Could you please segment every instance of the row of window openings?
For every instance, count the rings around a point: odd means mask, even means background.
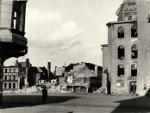
[[[120,45],[118,48],[118,59],[123,60],[125,56],[125,49],[123,45]],[[136,59],[138,56],[138,48],[136,44],[134,44],[131,48],[131,57],[132,59]]]
[[[124,70],[125,70],[123,65],[118,65],[118,76],[121,77],[119,76],[124,76],[125,72]],[[137,68],[136,64],[133,64],[131,67],[131,76],[134,76],[132,77],[137,76]]]
[[[12,80],[16,80],[16,76],[14,74],[13,79],[10,74],[9,79],[7,78],[9,77],[5,76],[5,80]]]
[[[125,35],[124,30],[123,26],[119,26],[117,30],[118,36],[118,38],[124,38],[124,33]],[[137,25],[133,25],[131,28],[131,37],[137,37],[138,36],[137,29]]]
[[[13,84],[9,83],[10,84],[4,83],[4,88],[7,89],[7,84],[8,86],[8,88],[11,89],[11,88],[15,89],[17,85],[14,83]]]
[[[16,72],[16,69],[6,69],[5,68],[4,73],[12,72]]]

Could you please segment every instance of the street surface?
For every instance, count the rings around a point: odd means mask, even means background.
[[[9,96],[11,95],[4,96],[4,101],[3,108],[0,113],[134,113],[136,112],[141,113],[145,113],[150,112],[150,97],[122,96],[103,96],[99,94],[50,94],[45,104],[42,104],[41,95],[17,95],[19,96],[13,95]]]

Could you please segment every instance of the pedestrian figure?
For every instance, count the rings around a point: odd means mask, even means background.
[[[47,90],[45,86],[42,90],[42,100],[43,104],[46,102],[47,98]]]

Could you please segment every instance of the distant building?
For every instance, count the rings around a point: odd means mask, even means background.
[[[56,65],[55,69],[55,73],[54,71],[55,75],[55,76],[57,80],[57,84],[63,84],[65,80],[64,74],[65,72],[65,67],[57,67]],[[55,79],[55,78],[54,77],[54,79]]]
[[[16,60],[16,62],[14,66],[5,66],[3,69],[3,90],[6,91],[18,91],[20,89],[31,87],[35,85],[45,85],[50,79],[51,78],[54,76],[52,72],[50,70],[50,65],[48,66],[49,68],[47,69],[44,67],[38,67],[32,66],[29,60],[30,59],[26,59],[26,61],[24,62],[18,62],[18,60]]]
[[[48,71],[45,67],[39,67],[37,68],[38,70],[36,77],[36,85],[45,85],[50,79],[48,77],[48,73],[47,75]],[[51,72],[51,74],[52,74],[52,73]]]
[[[56,70],[59,70],[59,74],[60,72],[62,73],[57,75],[62,75],[58,77],[58,81],[59,85],[63,87],[63,89],[65,85],[65,90],[73,92],[91,92],[95,91],[100,87],[102,86],[102,67],[89,63],[79,63],[75,64],[71,64],[65,67],[61,68],[57,68]]]
[[[24,62],[18,62],[17,60],[14,66],[5,66],[3,69],[3,90],[9,91],[13,90],[11,91],[16,91],[23,88],[29,87],[28,84],[29,86],[28,77],[28,70],[30,66],[31,68],[31,65],[29,61],[29,59],[28,59]]]
[[[10,91],[10,90],[14,91],[18,91],[20,88],[20,79],[21,77],[19,71],[20,71],[18,66],[6,66],[8,67],[4,67],[3,70],[4,74],[3,75],[3,90],[6,91]]]

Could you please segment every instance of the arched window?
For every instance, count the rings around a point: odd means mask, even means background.
[[[118,64],[118,76],[123,76],[124,74],[124,65],[120,64],[119,66]]]
[[[9,80],[11,80],[11,75],[9,75]]]
[[[138,56],[138,48],[137,44],[133,44],[135,45],[132,45],[131,50],[131,57],[132,59],[136,59]]]
[[[125,50],[123,45],[120,45],[118,48],[118,59],[122,60],[123,59],[124,59],[125,54]]]
[[[133,25],[131,28],[131,37],[137,37],[138,35],[137,29],[137,25]]]
[[[131,76],[137,76],[137,64],[132,64],[131,67]]]
[[[119,26],[117,30],[118,34],[118,38],[124,38],[124,29],[121,25],[120,28]]]

